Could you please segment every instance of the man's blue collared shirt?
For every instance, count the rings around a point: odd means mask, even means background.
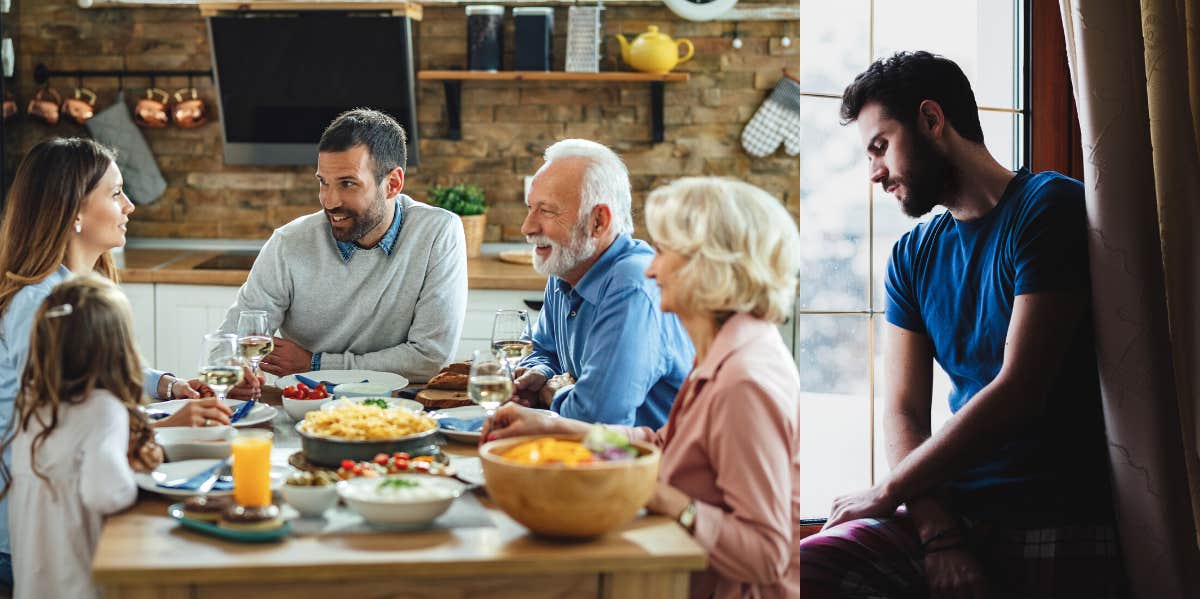
[[[391,225],[377,246],[384,252],[384,254],[390,257],[400,232],[403,220],[403,213],[398,199],[394,199],[394,217]],[[335,239],[335,242],[344,262],[348,262],[356,251],[361,248],[356,244],[352,242],[344,242]]]
[[[661,312],[659,286],[643,275],[655,253],[646,243],[621,234],[574,287],[554,276],[547,282],[544,305],[533,334],[534,350],[521,364],[536,369],[548,377],[567,372],[577,380],[576,384],[558,391],[550,408],[566,417],[587,421],[658,428],[665,424],[675,397],[693,363],[694,348],[677,316]]]

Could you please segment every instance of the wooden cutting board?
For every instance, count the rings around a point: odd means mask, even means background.
[[[498,254],[498,257],[501,261],[514,264],[532,265],[532,254],[530,250],[511,250],[509,251],[503,251]]]
[[[466,391],[441,390],[437,389],[423,389],[417,393],[414,399],[429,409],[433,410],[438,409],[444,409],[469,405],[474,405]]]

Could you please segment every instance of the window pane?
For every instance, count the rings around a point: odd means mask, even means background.
[[[991,0],[907,0],[903,1],[881,0],[874,3],[875,57],[886,57],[897,51],[925,50],[946,56],[958,64],[969,78],[979,106],[1017,108],[1020,91],[1015,82],[1020,69],[1013,59],[1017,42],[1015,20],[1016,3]]]
[[[870,0],[843,0],[839,2],[830,2],[826,0],[802,0],[800,4],[801,13],[800,22],[800,76],[802,92],[840,95],[855,76],[866,69],[870,62],[869,47]]]
[[[887,439],[883,425],[883,417],[887,403],[888,382],[885,376],[885,365],[886,332],[889,326],[884,316],[880,315],[875,318],[875,359],[874,364],[876,377],[875,398],[875,421],[874,425],[875,445],[875,482],[881,481],[890,470],[887,459],[886,448]],[[951,387],[950,380],[941,367],[934,363],[933,370],[933,385],[931,403],[931,431],[937,431],[951,416],[948,398]]]
[[[1024,162],[1021,154],[1023,146],[1023,115],[1016,113],[989,111],[980,111],[980,122],[984,135],[985,143],[993,157],[1001,164],[1013,170],[1020,168]]]
[[[941,206],[935,206],[931,212],[917,219],[913,219],[902,212],[895,197],[883,191],[877,184],[872,190],[873,220],[874,229],[873,236],[873,250],[872,254],[873,266],[872,309],[878,311],[885,310],[885,291],[886,271],[892,248],[902,235],[909,231],[919,223],[927,221],[946,210]]]
[[[800,214],[799,223],[802,257],[798,306],[806,310],[865,310],[868,299],[867,288],[869,259],[866,242],[869,228],[868,201],[869,182],[865,157],[855,126],[840,126],[838,116],[840,100],[801,97],[801,114],[804,144],[801,155],[800,180]]]
[[[796,357],[801,380],[801,513],[806,516],[827,516],[833,497],[868,486],[870,482],[869,354],[868,350],[869,322],[867,316],[802,316],[798,316]]]

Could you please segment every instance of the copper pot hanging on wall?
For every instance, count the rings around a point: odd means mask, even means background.
[[[7,122],[11,119],[16,116],[19,111],[18,102],[10,90],[5,90],[2,113],[4,122]]]
[[[139,100],[134,109],[134,121],[138,125],[145,128],[165,128],[169,121],[169,114],[167,108],[170,97],[166,91],[156,88],[149,88],[146,92],[146,97]]]
[[[176,124],[181,128],[188,129],[200,126],[207,122],[207,108],[204,100],[198,97],[197,90],[193,87],[177,90],[174,95],[175,102],[172,115]],[[185,97],[185,94],[190,94],[190,97]]]
[[[81,126],[95,115],[95,106],[97,95],[92,91],[83,87],[77,87],[74,91],[74,96],[65,100],[62,105],[62,109],[70,119],[74,121]]]
[[[27,109],[28,116],[51,126],[56,125],[60,118],[60,105],[63,100],[57,91],[45,85],[36,92],[35,96],[30,102]]]

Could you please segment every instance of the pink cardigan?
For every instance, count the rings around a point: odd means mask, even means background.
[[[697,508],[694,536],[709,554],[709,569],[691,576],[691,597],[799,598],[800,403],[798,371],[774,324],[743,314],[735,314],[721,327],[704,361],[696,366],[677,396],[666,425],[657,432],[645,427],[627,429],[632,439],[654,443],[662,449],[659,478],[696,500]]]

